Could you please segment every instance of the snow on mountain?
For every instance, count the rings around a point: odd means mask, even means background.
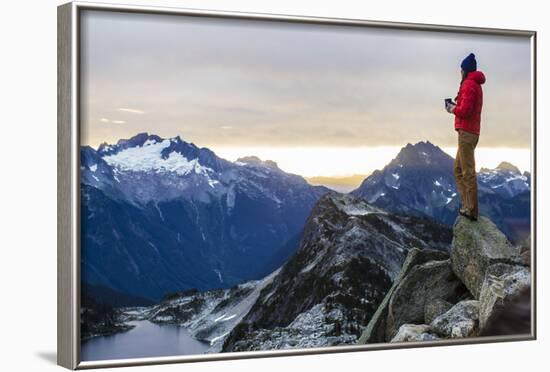
[[[368,202],[391,212],[408,214],[429,216],[437,221],[450,225],[454,222],[460,203],[453,172],[454,159],[438,147],[428,142],[420,142],[413,145],[409,144],[402,148],[394,159],[382,169],[374,172],[355,190],[351,194],[363,198]],[[513,240],[522,240],[528,232],[528,214],[524,210],[529,207],[529,197],[523,197],[530,192],[530,174],[526,172],[522,174],[517,168],[509,163],[504,162],[494,169],[482,169],[477,175],[481,214],[488,216]],[[524,226],[518,230],[516,224]]]
[[[334,205],[342,212],[350,216],[362,216],[370,214],[386,214],[388,213],[365,202],[365,201],[354,199],[346,195],[343,195],[339,198],[334,198],[333,201]]]
[[[354,190],[352,194],[363,198],[369,202],[388,210],[396,212],[407,213],[413,211],[418,214],[433,216],[438,208],[445,207],[456,192],[452,170],[453,159],[438,147],[428,142],[420,142],[414,145],[407,144],[391,162],[381,170],[377,170],[370,176],[365,179],[358,189]]]
[[[275,270],[274,272],[259,280],[245,282],[226,289],[216,289],[202,292],[191,290],[167,295],[159,304],[151,307],[133,308],[126,309],[121,317],[127,321],[135,319],[146,320],[159,324],[174,324],[186,329],[195,339],[211,344],[207,353],[220,352],[226,337],[230,332],[242,319],[249,311],[259,296],[264,287],[270,283],[280,270]]]
[[[173,172],[179,175],[185,175],[193,171],[197,174],[208,175],[209,172],[213,172],[213,170],[200,164],[198,159],[188,159],[181,154],[176,152],[172,152],[166,157],[161,156],[164,150],[176,139],[157,141],[149,138],[143,145],[124,149],[111,155],[104,156],[103,159],[110,165],[121,171],[146,172],[148,171],[159,172]]]
[[[506,162],[503,162],[494,169],[490,169],[484,168],[479,172],[478,179],[480,186],[490,190],[505,198],[512,198],[517,195],[526,192],[530,190],[530,174],[527,172],[521,173],[519,169],[511,164]]]
[[[300,232],[313,205],[329,189],[309,185],[302,177],[283,172],[274,162],[249,157],[236,164],[218,157],[208,148],[200,148],[177,137],[169,139],[142,133],[128,139],[120,140],[115,144],[103,144],[96,150],[85,146],[81,148],[81,176],[83,277],[89,283],[102,285],[125,293],[157,300],[166,293],[188,288],[209,289],[222,285],[227,288],[237,283],[263,277],[296,249],[288,244]]]

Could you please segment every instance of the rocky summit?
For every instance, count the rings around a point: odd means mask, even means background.
[[[446,279],[454,274],[450,271],[448,249],[451,239],[450,230],[443,226],[417,217],[393,215],[353,196],[333,193],[322,197],[314,208],[306,224],[298,250],[282,268],[278,275],[265,287],[251,310],[226,338],[223,351],[242,351],[308,347],[333,346],[357,343],[359,337],[398,275],[408,253],[412,249],[415,258],[409,258],[407,262],[434,259],[442,260],[446,263],[440,277]],[[410,319],[399,313],[400,318]],[[456,286],[461,285],[456,278]]]
[[[476,223],[465,218],[458,218],[454,226],[453,242],[451,249],[451,258],[454,270],[456,274],[464,283],[475,298],[479,298],[480,292],[484,281],[487,268],[496,263],[501,263],[520,264],[519,250],[511,244],[500,230],[488,219],[484,217],[481,217]]]
[[[458,217],[454,225],[450,259],[441,252],[410,250],[399,274],[359,339],[359,343],[401,342],[412,341],[430,341],[442,339],[500,335],[514,335],[529,334],[531,327],[530,269],[525,258],[519,256],[520,248],[514,247],[490,220],[482,217],[477,223],[462,217]]]

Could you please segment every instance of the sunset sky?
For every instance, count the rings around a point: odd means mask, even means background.
[[[86,11],[82,18],[82,40],[81,143],[96,147],[103,142],[112,143],[140,132],[149,132],[165,137],[177,136],[200,147],[208,147],[229,161],[249,154],[276,161],[283,170],[307,176],[367,174],[389,162],[405,144],[428,140],[454,156],[457,136],[453,129],[453,117],[444,110],[443,98],[456,96],[459,82],[460,62],[471,51],[477,55],[479,69],[486,74],[482,131],[477,152],[478,166],[495,167],[501,160],[507,160],[526,170],[530,169],[531,99],[530,42],[528,38],[474,35],[320,25],[314,25],[157,15],[127,14],[111,12]]]

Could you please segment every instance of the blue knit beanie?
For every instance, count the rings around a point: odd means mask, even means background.
[[[474,53],[471,53],[462,61],[461,66],[462,70],[466,72],[470,72],[478,70],[477,69],[477,64]]]

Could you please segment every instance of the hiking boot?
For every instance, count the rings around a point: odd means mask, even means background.
[[[459,214],[467,218],[472,221],[477,221],[478,219],[478,217],[473,215],[469,213],[468,209],[462,208],[459,209]]]

